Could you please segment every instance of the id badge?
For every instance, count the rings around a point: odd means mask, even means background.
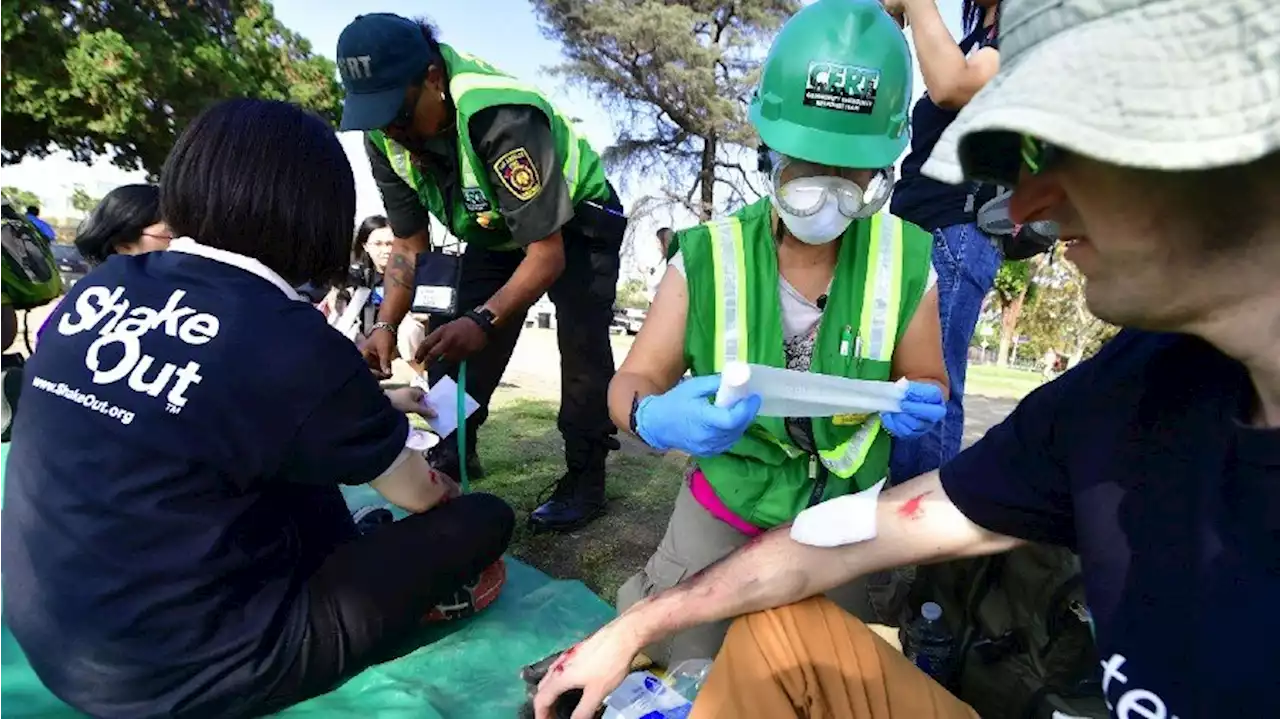
[[[444,315],[457,315],[457,290],[461,269],[461,256],[445,253],[439,249],[418,254],[415,272],[415,288],[412,302],[411,311],[417,313]]]

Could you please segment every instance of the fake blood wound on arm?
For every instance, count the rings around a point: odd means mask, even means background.
[[[913,520],[918,520],[924,516],[924,511],[922,505],[924,498],[933,493],[931,490],[919,494],[909,499],[897,510],[897,514],[904,519]]]
[[[574,645],[565,651],[553,665],[551,669],[552,673],[562,673],[564,670],[567,663],[577,651],[578,645]]]

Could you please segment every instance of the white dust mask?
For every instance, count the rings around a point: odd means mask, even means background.
[[[813,182],[806,178],[793,181],[783,186],[777,194],[771,194],[772,203],[789,232],[802,242],[812,245],[820,245],[830,243],[842,235],[854,220],[842,212],[839,200],[829,193],[825,182]],[[787,208],[801,206],[815,208],[804,214],[796,214]]]

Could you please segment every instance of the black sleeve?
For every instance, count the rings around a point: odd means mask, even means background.
[[[475,114],[470,121],[469,132],[478,157],[483,164],[513,239],[522,246],[527,246],[556,232],[573,217],[573,206],[548,118],[538,109],[523,105],[500,105],[487,108]]]
[[[366,367],[356,367],[349,377],[320,401],[301,425],[288,458],[280,475],[287,481],[309,484],[363,484],[377,478],[391,466],[405,446],[409,430],[408,419],[394,408]]]
[[[1009,536],[1074,548],[1076,539],[1071,485],[1063,439],[1069,435],[1066,405],[1071,396],[1088,395],[1089,369],[1082,365],[1029,394],[1003,422],[989,430],[983,438],[941,468],[940,477],[947,496],[967,518],[986,529]]]
[[[429,215],[417,193],[396,174],[387,158],[366,135],[364,140],[365,150],[371,165],[371,170],[382,198],[388,222],[394,235],[398,237],[409,237],[429,227]]]

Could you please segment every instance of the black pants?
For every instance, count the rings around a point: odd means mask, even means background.
[[[364,536],[355,539],[355,529],[339,491],[315,494],[304,503],[295,503],[292,514],[303,549],[303,566],[315,569],[304,589],[309,621],[295,660],[255,714],[267,714],[328,691],[363,669],[396,656],[421,625],[423,615],[499,559],[509,544],[514,523],[513,511],[502,499],[486,494],[467,494],[429,511],[381,527]]]
[[[563,229],[566,267],[547,294],[556,306],[558,347],[560,352],[562,393],[557,425],[565,439],[567,459],[574,465],[574,458],[592,454],[604,455],[616,432],[608,413],[607,391],[615,370],[609,335],[619,271],[620,236],[615,242],[587,237],[567,227]],[[477,430],[487,418],[489,402],[510,360],[527,313],[503,319],[485,348],[467,361],[467,391],[481,406],[467,421],[468,454],[474,454]],[[457,305],[463,312],[483,304],[508,281],[525,255],[518,251],[493,252],[471,244],[463,254]],[[432,385],[445,374],[456,379],[458,363],[438,361],[427,369]],[[440,443],[444,451],[456,457],[456,438],[451,436]],[[433,327],[450,318],[432,319]]]

